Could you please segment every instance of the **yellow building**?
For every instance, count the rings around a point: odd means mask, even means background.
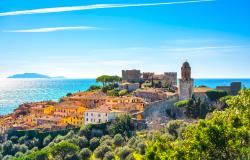
[[[49,105],[45,107],[44,110],[44,114],[47,115],[51,115],[52,114],[54,110],[54,106],[50,105]]]
[[[84,124],[84,117],[82,116],[71,116],[63,118],[62,117],[61,123],[64,124],[68,124],[76,126],[80,126]]]
[[[57,106],[54,107],[54,110],[53,115],[56,117],[60,117],[62,118],[61,121],[62,124],[70,124],[76,126],[81,126],[83,124],[84,120],[84,111],[88,108],[86,108],[82,106],[78,106],[71,102],[72,103],[64,102],[66,103],[61,103]]]

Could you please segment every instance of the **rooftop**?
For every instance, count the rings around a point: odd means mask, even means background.
[[[194,88],[194,92],[197,93],[204,93],[208,91],[212,90],[212,88],[206,87],[196,87],[198,88]]]
[[[121,111],[120,111],[112,109],[112,105],[111,105],[103,104],[105,105],[101,105],[100,107],[88,110],[85,112],[97,112],[104,113],[119,112],[123,112]]]

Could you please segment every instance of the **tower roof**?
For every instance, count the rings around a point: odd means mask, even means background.
[[[190,68],[190,66],[188,62],[186,61],[185,61],[182,66],[184,68]]]

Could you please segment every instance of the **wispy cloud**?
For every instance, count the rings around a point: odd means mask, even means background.
[[[66,27],[60,27],[44,28],[38,28],[32,29],[16,30],[8,30],[3,32],[31,32],[29,33],[36,32],[53,32],[57,31],[70,30],[93,30],[97,29],[96,27],[86,26],[70,26]]]
[[[193,0],[191,1],[184,1],[172,2],[154,3],[148,3],[130,4],[99,4],[80,6],[61,7],[49,8],[45,8],[29,10],[15,11],[8,12],[4,12],[0,13],[0,16],[12,16],[16,15],[35,14],[47,13],[66,12],[72,11],[87,10],[101,9],[112,8],[119,8],[134,7],[153,6],[167,5],[182,4],[194,3],[209,2],[216,1],[214,0]]]
[[[195,47],[189,48],[191,47],[185,48],[181,48],[183,47],[177,48],[168,48],[164,49],[165,51],[178,52],[193,51],[204,51],[217,50],[230,49],[237,48],[246,47],[244,46],[203,46],[201,47]]]

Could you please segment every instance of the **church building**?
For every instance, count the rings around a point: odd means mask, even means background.
[[[181,68],[181,79],[179,79],[179,100],[187,100],[191,98],[193,94],[193,91],[194,81],[191,77],[191,68],[188,62],[186,62],[188,61],[184,62]]]

